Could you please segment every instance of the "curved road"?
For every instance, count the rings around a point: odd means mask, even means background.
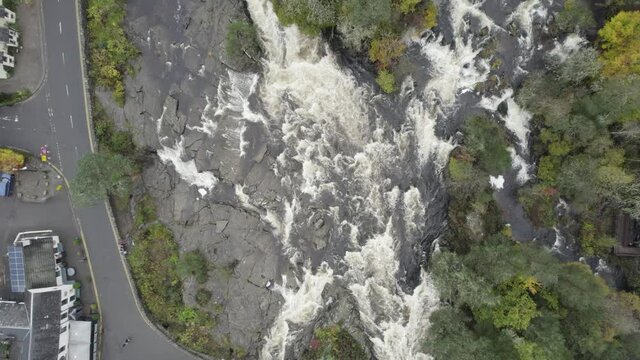
[[[87,122],[78,32],[78,17],[75,0],[43,0],[45,60],[46,77],[39,91],[29,100],[13,107],[0,108],[0,145],[19,147],[37,154],[42,144],[48,144],[51,154],[51,162],[58,166],[69,179],[74,177],[76,170],[76,162],[82,156],[92,151]],[[104,203],[93,207],[74,209],[89,252],[92,270],[102,313],[103,329],[102,360],[171,360],[192,359],[196,357],[181,349],[147,323],[137,306],[117,245],[116,237]],[[69,204],[62,200],[48,204],[42,204],[58,214],[69,214]],[[122,343],[127,336],[134,339],[123,349]]]

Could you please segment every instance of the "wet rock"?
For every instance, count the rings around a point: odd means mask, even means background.
[[[223,220],[216,222],[216,233],[222,233],[227,226],[229,221]]]

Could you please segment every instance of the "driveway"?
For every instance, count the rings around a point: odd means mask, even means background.
[[[79,48],[76,7],[75,0],[43,0],[45,55],[47,76],[43,85],[32,98],[21,104],[11,107],[0,108],[0,144],[21,148],[37,154],[41,145],[47,144],[51,152],[51,162],[58,166],[69,180],[75,176],[77,159],[91,151],[83,91],[83,80]],[[180,349],[147,322],[137,306],[117,245],[117,241],[104,203],[92,207],[75,209],[75,214],[84,234],[101,307],[104,332],[103,337],[102,360],[131,360],[148,359],[169,360],[192,359],[196,357]],[[47,204],[19,207],[22,214],[19,219],[29,225],[37,223],[39,227],[55,228],[56,223],[67,223],[72,216],[68,202],[61,196]],[[134,339],[124,349],[121,345],[126,337]],[[4,226],[0,226],[0,232],[6,231]],[[70,230],[60,229],[63,233]]]

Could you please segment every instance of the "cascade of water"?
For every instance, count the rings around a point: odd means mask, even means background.
[[[247,122],[262,123],[278,130],[283,150],[277,157],[273,170],[289,193],[279,203],[279,208],[265,209],[244,192],[241,184],[235,185],[236,197],[242,206],[260,216],[273,230],[293,264],[308,257],[307,227],[313,227],[319,214],[326,217],[333,227],[327,236],[329,245],[340,240],[347,249],[344,258],[334,262],[347,267],[340,280],[351,292],[359,307],[360,318],[378,359],[391,360],[427,359],[419,344],[429,326],[429,316],[437,308],[438,295],[428,274],[420,273],[419,284],[411,291],[403,291],[397,280],[402,277],[402,248],[417,249],[425,234],[425,225],[433,211],[431,201],[436,190],[427,187],[423,170],[434,163],[433,184],[437,182],[453,145],[451,141],[439,139],[435,134],[436,123],[454,113],[461,94],[472,91],[475,85],[487,80],[490,70],[487,60],[478,59],[480,41],[468,33],[470,16],[489,29],[501,29],[481,10],[482,2],[455,0],[446,2],[455,39],[451,44],[445,44],[442,36],[418,39],[422,54],[429,62],[429,82],[417,92],[410,78],[403,83],[401,95],[407,106],[398,127],[393,127],[372,108],[376,94],[369,86],[360,84],[352,73],[338,64],[332,51],[319,39],[306,37],[294,26],[281,27],[269,0],[248,0],[248,9],[261,37],[265,53],[263,75],[228,73],[228,79],[221,81],[214,101],[208,98],[201,125],[188,128],[212,137],[219,136],[221,118],[230,117],[238,122],[237,130],[229,130],[224,134],[243,156],[249,145],[244,136]],[[284,359],[288,341],[295,338],[298,329],[312,321],[323,306],[322,290],[337,278],[333,273],[331,259],[313,272],[309,264],[299,270],[302,274],[295,288],[289,288],[285,277],[274,289],[283,297],[282,308],[264,341],[261,359]],[[161,161],[172,163],[182,178],[209,191],[218,180],[209,172],[198,173],[194,163],[182,161],[183,143],[159,150]],[[510,130],[526,145],[526,118],[515,104],[509,103],[509,111],[504,120]],[[264,115],[251,109],[249,98],[256,95],[264,107]],[[497,109],[496,101],[483,100],[486,108]],[[512,101],[510,93],[500,100]],[[514,163],[521,161],[514,151]]]

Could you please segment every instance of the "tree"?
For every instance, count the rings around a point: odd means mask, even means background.
[[[601,64],[598,60],[598,53],[593,47],[586,47],[578,50],[569,55],[563,64],[561,65],[557,76],[559,80],[566,84],[574,86],[582,84],[589,80],[597,78],[601,69]]]
[[[189,252],[185,253],[181,256],[176,269],[179,275],[184,278],[194,276],[197,282],[201,284],[206,282],[208,280],[208,276],[209,266],[207,260],[204,256],[199,250]]]
[[[76,176],[71,183],[71,192],[74,200],[79,206],[90,205],[100,200],[106,200],[109,195],[120,197],[126,196],[130,193],[131,185],[131,177],[135,171],[135,167],[131,161],[119,154],[105,153],[92,153],[83,157],[79,162]]]
[[[369,57],[370,61],[377,63],[378,67],[385,70],[389,68],[399,57],[403,55],[406,49],[406,45],[399,39],[391,36],[385,36],[385,37],[374,39],[371,43],[371,47],[369,51]]]
[[[507,145],[505,137],[504,130],[495,123],[483,117],[472,117],[464,124],[465,140],[465,144],[476,159],[479,166],[491,175],[497,175],[502,173],[510,167],[511,163],[511,158],[506,146]]]
[[[24,166],[25,156],[17,152],[10,149],[4,148],[0,148],[0,172],[11,172]]]
[[[558,29],[563,32],[584,31],[595,27],[596,23],[588,4],[582,0],[565,0],[563,10],[558,13],[555,24]]]
[[[603,73],[608,76],[630,74],[640,74],[640,11],[622,11],[615,16],[609,21],[605,25],[598,33],[603,51],[601,57],[603,64]]]
[[[261,54],[261,49],[258,37],[257,31],[254,25],[248,23],[243,21],[235,21],[229,25],[225,39],[225,49],[227,59],[235,64],[239,65],[239,70],[245,70],[257,61]]]

